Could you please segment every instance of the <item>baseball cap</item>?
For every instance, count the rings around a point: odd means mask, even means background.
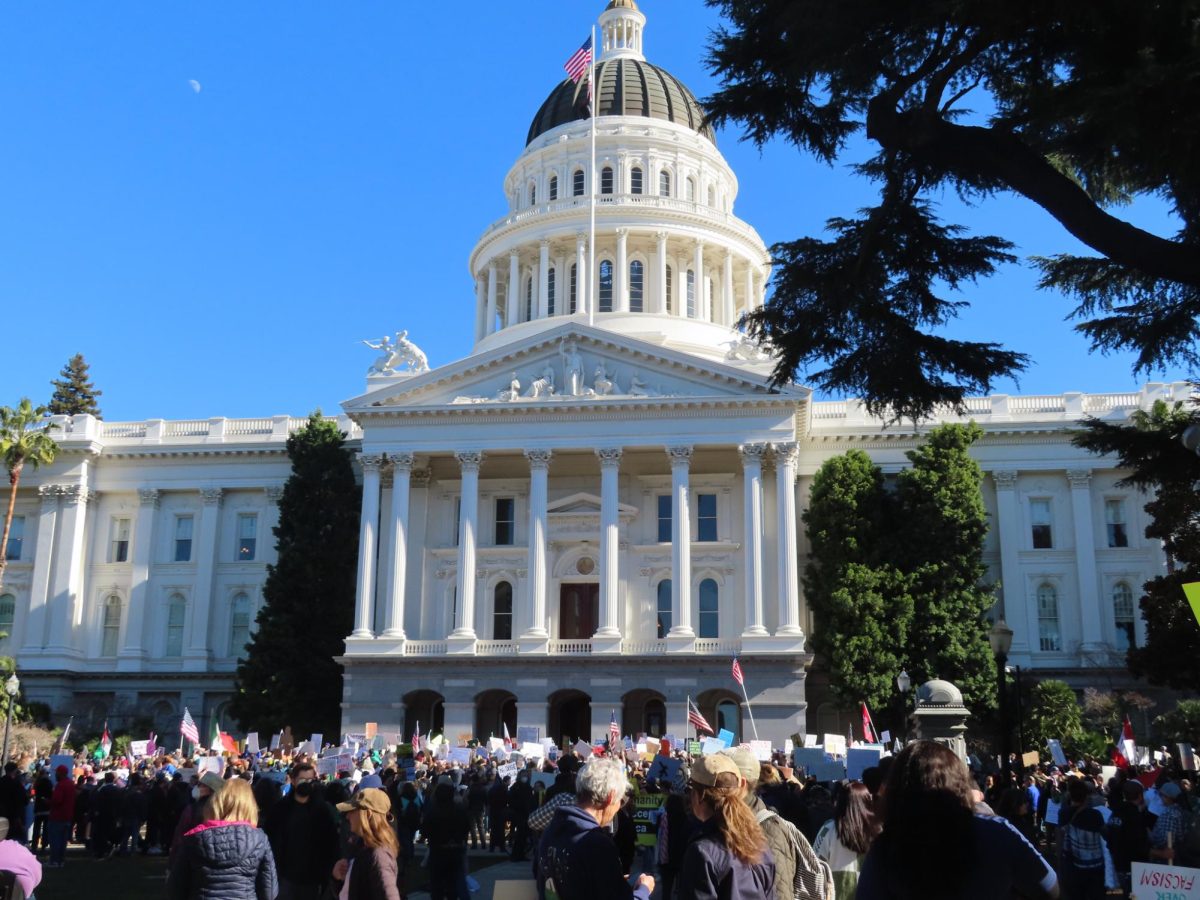
[[[692,766],[690,781],[704,786],[733,787],[737,785],[741,777],[741,772],[737,765],[728,756],[720,754],[701,756]]]
[[[202,785],[209,788],[214,794],[218,793],[225,787],[226,781],[214,772],[206,772],[199,782]]]
[[[750,783],[757,783],[760,775],[760,764],[754,753],[746,748],[736,747],[723,750],[719,754],[731,759],[742,776]]]
[[[1182,791],[1179,785],[1174,782],[1168,782],[1159,789],[1160,795],[1172,800],[1177,800],[1180,796]]]
[[[348,802],[336,804],[337,810],[344,813],[357,810],[366,810],[387,816],[391,811],[391,803],[384,791],[376,788],[365,788],[357,791]]]

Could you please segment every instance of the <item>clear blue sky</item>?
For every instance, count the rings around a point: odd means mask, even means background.
[[[0,168],[4,181],[0,235],[0,296],[5,338],[0,364],[0,403],[49,399],[49,381],[72,353],[83,352],[91,364],[107,420],[303,414],[320,405],[327,413],[361,390],[372,353],[357,342],[406,327],[436,367],[470,353],[474,296],[466,257],[487,224],[505,214],[502,179],[521,151],[530,120],[604,5],[603,0],[524,0],[520,3],[276,2],[157,3],[12,0],[0,7]],[[952,333],[1007,343],[1036,361],[1017,389],[1024,393],[1127,390],[1137,385],[1126,358],[1093,356],[1063,321],[1069,301],[1033,289],[1034,275],[1015,265],[967,296],[977,302]],[[741,181],[736,213],[756,227],[767,243],[820,232],[825,220],[872,201],[871,188],[843,169],[826,169],[779,143],[760,153],[726,131],[718,142]],[[717,86],[701,62],[715,14],[698,0],[645,0],[647,56],[704,96]],[[1015,197],[964,211],[948,200],[947,217],[1016,238],[1024,255],[1079,249],[1047,215]],[[1143,202],[1127,213],[1163,233],[1170,229],[1160,206]],[[1171,370],[1155,380],[1184,377]]]

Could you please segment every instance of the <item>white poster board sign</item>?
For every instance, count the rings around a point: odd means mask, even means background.
[[[824,750],[827,755],[832,756],[845,757],[847,749],[846,737],[842,735],[824,734]]]
[[[706,737],[701,742],[701,751],[702,755],[710,755],[718,753],[726,748],[725,742],[719,738],[711,737]]]
[[[487,744],[489,750],[492,751],[500,750],[504,748],[504,743],[502,738],[490,737]]]
[[[223,776],[225,765],[224,760],[219,757],[200,757],[196,762],[196,768],[199,778],[208,772],[212,772],[219,776]]]
[[[130,755],[134,758],[141,758],[146,756],[149,743],[148,739],[138,741],[130,741]]]
[[[586,760],[593,754],[593,749],[587,742],[580,740],[575,745],[573,749],[580,757]]]
[[[750,748],[754,753],[757,760],[761,762],[770,762],[772,757],[772,745],[770,741],[756,740],[749,741]]]
[[[508,763],[497,768],[497,777],[501,779],[507,778],[515,780],[517,775],[518,769],[517,765],[513,763]]]
[[[543,759],[545,755],[545,748],[541,743],[529,742],[525,742],[521,748],[522,755],[529,759]]]
[[[1131,900],[1159,900],[1163,898],[1170,900],[1200,900],[1200,870],[1188,868],[1133,862]]]
[[[470,766],[472,752],[470,748],[464,747],[457,747],[450,750],[449,760],[452,764],[456,763],[464,767]]]
[[[326,756],[317,760],[316,765],[316,770],[318,777],[323,778],[329,777],[331,778],[336,776],[337,772],[338,757],[332,756]]]
[[[259,737],[258,732],[249,732],[246,737],[246,752],[252,755],[260,752]]]

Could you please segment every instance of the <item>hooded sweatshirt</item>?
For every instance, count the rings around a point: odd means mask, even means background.
[[[617,849],[609,833],[585,810],[576,806],[563,806],[556,811],[540,842],[537,860],[538,878],[551,880],[560,900],[619,900],[623,898],[649,899],[649,892],[645,886],[634,887],[625,879]]]

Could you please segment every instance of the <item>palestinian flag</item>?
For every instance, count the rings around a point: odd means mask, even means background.
[[[112,745],[112,740],[107,723],[105,722],[97,754],[98,758],[104,759],[109,757]]]

